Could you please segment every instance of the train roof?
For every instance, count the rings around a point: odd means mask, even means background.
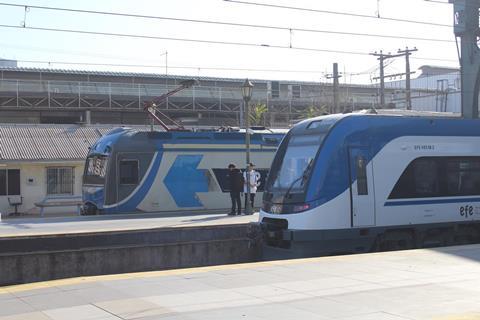
[[[352,114],[358,114],[381,115],[397,116],[412,117],[432,117],[453,118],[460,118],[461,116],[459,113],[447,112],[420,111],[414,110],[392,109],[367,109],[365,110],[361,110],[353,112]]]
[[[381,135],[390,133],[391,131],[402,132],[402,134],[415,134],[421,132],[422,135],[440,135],[441,133],[448,135],[463,135],[467,132],[476,136],[480,135],[480,126],[479,119],[466,119],[455,113],[415,111],[409,110],[369,109],[371,110],[363,110],[351,113],[326,115],[305,120],[299,123],[292,128],[293,134],[305,134],[317,132],[326,132],[335,126],[348,123],[349,128],[347,131],[351,132],[368,128],[378,128],[377,133]],[[438,124],[435,129],[426,125]],[[439,132],[440,128],[444,128],[444,132]],[[400,131],[398,127],[403,127]]]
[[[245,130],[234,132],[202,131],[201,132],[183,131],[172,131],[168,132],[162,131],[153,131],[139,130],[131,128],[115,128],[97,141],[95,145],[91,147],[90,154],[105,154],[110,152],[114,148],[117,150],[145,150],[162,149],[164,145],[170,145],[174,144],[181,145],[186,145],[233,144],[245,144]],[[263,129],[261,130],[252,130],[251,141],[252,145],[261,145],[271,147],[276,147],[288,130],[284,129],[273,129],[271,130]]]

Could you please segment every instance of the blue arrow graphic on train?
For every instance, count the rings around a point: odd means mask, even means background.
[[[196,192],[208,192],[208,179],[205,172],[207,170],[197,169],[197,167],[204,155],[178,155],[175,160],[164,179],[164,183],[178,207],[203,207],[203,204],[199,201]]]

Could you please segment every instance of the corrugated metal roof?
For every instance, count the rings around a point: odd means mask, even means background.
[[[109,131],[117,126],[90,126],[68,125],[4,124],[0,124],[0,161],[46,161],[59,160],[82,161],[87,155],[89,146],[93,144],[96,140]]]
[[[118,77],[152,78],[174,80],[185,80],[196,79],[200,81],[209,81],[224,82],[243,83],[246,78],[238,78],[216,77],[175,75],[170,75],[154,73],[119,72],[113,71],[90,70],[68,69],[41,68],[25,67],[16,67],[0,66],[0,71],[23,72],[54,73],[59,73],[67,75],[91,75],[95,76]],[[314,85],[333,86],[331,82],[311,81],[285,80],[254,79],[250,79],[253,83],[266,84],[272,81],[278,82],[282,84]],[[375,84],[348,84],[348,87],[369,88],[375,87]],[[344,83],[339,85],[344,86]]]
[[[29,72],[58,73],[76,75],[89,75],[102,76],[125,77],[159,78],[164,79],[171,79],[188,80],[194,78],[199,80],[212,81],[221,81],[242,82],[246,79],[234,78],[228,78],[197,76],[174,75],[170,75],[154,73],[119,72],[113,71],[96,71],[72,69],[63,69],[43,68],[21,67],[0,66],[0,70],[6,71],[23,72]],[[255,79],[250,80],[260,83],[265,83],[269,80]],[[306,83],[301,81],[292,81],[288,80],[283,82]]]

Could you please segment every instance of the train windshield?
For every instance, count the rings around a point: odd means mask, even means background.
[[[280,164],[277,168],[272,167],[270,175],[274,178],[270,182],[270,191],[285,191],[289,193],[297,193],[303,191],[307,179],[314,160],[325,134],[319,134],[315,135],[308,135],[292,136],[289,141]],[[283,155],[276,155],[281,157]]]
[[[96,184],[94,185],[102,184],[103,186],[108,162],[108,157],[101,155],[95,155],[93,156],[89,156],[86,161],[85,173],[84,174],[84,184]]]

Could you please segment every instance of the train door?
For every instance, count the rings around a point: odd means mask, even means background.
[[[375,224],[375,204],[373,178],[373,163],[368,161],[369,159],[369,147],[350,147],[349,151],[350,167],[350,181],[351,203],[351,223],[353,227],[371,226]]]
[[[116,203],[125,205],[127,202],[128,204],[124,209],[124,210],[134,211],[139,202],[143,199],[144,194],[138,194],[139,189],[142,179],[146,173],[149,165],[152,160],[154,153],[148,153],[126,152],[117,154],[117,181]],[[135,194],[135,201],[131,200]]]

